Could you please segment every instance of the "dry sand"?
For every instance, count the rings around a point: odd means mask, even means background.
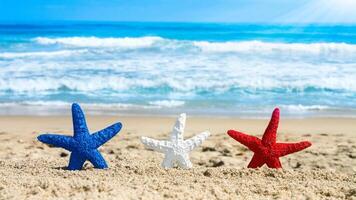
[[[314,145],[303,151],[281,158],[284,170],[272,170],[265,167],[255,170],[245,168],[253,154],[225,133],[227,129],[234,129],[261,136],[269,120],[218,119],[206,118],[188,118],[186,130],[186,138],[207,129],[213,134],[204,144],[190,155],[195,168],[188,170],[177,169],[165,170],[159,167],[164,155],[145,149],[138,138],[143,135],[160,139],[166,139],[176,119],[167,117],[88,117],[89,130],[95,131],[119,120],[123,122],[124,127],[120,134],[99,149],[107,161],[110,168],[106,170],[93,169],[90,163],[85,163],[85,169],[81,171],[65,171],[69,156],[64,149],[51,148],[37,141],[36,137],[42,132],[50,132],[72,135],[72,128],[70,115],[61,117],[0,117],[0,199],[160,199],[322,199],[356,199],[356,119],[290,119],[281,121],[278,138],[279,141],[295,142],[309,139]]]

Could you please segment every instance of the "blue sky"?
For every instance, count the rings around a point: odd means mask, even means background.
[[[193,22],[238,22],[251,23],[255,22],[284,23],[356,23],[356,13],[353,6],[356,6],[356,0],[0,0],[0,21],[31,21],[64,20],[116,21],[170,21]]]

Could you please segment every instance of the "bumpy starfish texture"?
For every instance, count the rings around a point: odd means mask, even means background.
[[[282,168],[279,158],[280,157],[296,152],[300,151],[311,146],[311,143],[307,141],[296,143],[276,143],[276,135],[278,127],[279,121],[280,112],[277,107],[273,112],[271,119],[268,126],[265,131],[262,140],[256,137],[232,130],[227,131],[229,135],[236,140],[242,144],[248,147],[254,153],[253,157],[248,166],[248,168],[258,168],[265,164],[271,168]]]
[[[210,133],[206,131],[195,136],[187,140],[184,140],[183,137],[185,126],[186,118],[186,114],[184,113],[179,116],[171,133],[169,141],[162,141],[153,139],[146,137],[142,137],[141,140],[146,147],[165,154],[165,157],[161,165],[165,169],[174,167],[178,166],[184,169],[188,169],[192,167],[192,164],[189,158],[189,152],[191,151],[200,145],[209,137]]]
[[[72,170],[80,170],[87,159],[93,164],[95,168],[103,169],[108,167],[104,159],[100,153],[97,149],[102,145],[108,141],[113,137],[121,130],[122,124],[118,123],[112,125],[100,131],[90,134],[87,126],[84,114],[82,110],[78,104],[74,103],[72,106],[72,115],[73,121],[74,137],[70,136],[51,134],[43,134],[38,136],[38,140],[44,143],[63,148],[71,152],[69,164],[67,169]]]

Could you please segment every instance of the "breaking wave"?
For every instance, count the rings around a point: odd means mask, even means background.
[[[266,42],[253,40],[249,41],[229,41],[221,42],[180,40],[151,36],[144,37],[108,37],[104,38],[94,37],[58,37],[54,38],[44,37],[37,37],[32,39],[36,44],[46,46],[60,45],[64,48],[93,48],[93,50],[100,48],[114,48],[126,50],[144,50],[148,48],[154,48],[154,51],[163,51],[174,52],[178,54],[184,53],[191,54],[199,52],[209,54],[236,54],[236,56],[243,56],[259,58],[298,60],[305,59],[316,61],[341,62],[356,62],[356,44],[338,43],[292,43]],[[16,55],[5,51],[2,56],[0,53],[0,58],[10,58],[28,56],[39,56],[47,52],[33,52]],[[69,52],[60,52],[48,52],[48,56],[59,54],[68,54]],[[111,51],[107,53],[116,53]]]
[[[29,52],[8,52],[0,53],[0,59],[7,59],[26,58],[49,57],[55,57],[62,56],[60,57],[76,56],[82,53],[85,53],[89,51],[82,49],[84,50],[67,50],[51,51],[47,51]]]
[[[289,58],[304,57],[308,57],[320,59],[330,60],[351,61],[356,60],[356,45],[352,44],[340,43],[275,43],[256,41],[228,42],[216,42],[200,41],[196,41],[192,43],[200,49],[205,52],[212,53],[237,53],[249,55],[260,56],[289,56]]]
[[[129,37],[117,38],[111,37],[107,38],[89,37],[66,37],[54,38],[42,37],[38,37],[33,39],[36,43],[43,45],[64,45],[78,47],[117,47],[134,49],[137,48],[146,48],[151,46],[157,42],[162,41],[164,38],[156,37],[139,37],[135,38]]]

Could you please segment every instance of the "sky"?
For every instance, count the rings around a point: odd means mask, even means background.
[[[258,22],[269,23],[356,23],[356,0],[0,0],[0,21],[45,21],[58,20],[113,21],[157,21],[164,22],[168,21],[181,22],[223,22],[254,23]]]

